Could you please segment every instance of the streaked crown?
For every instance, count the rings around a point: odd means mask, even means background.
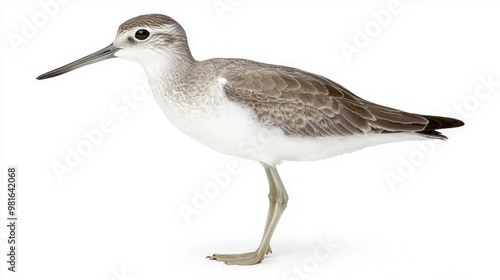
[[[116,37],[113,43],[116,47],[120,49],[115,56],[127,58],[140,62],[144,62],[149,57],[154,59],[158,59],[157,55],[171,55],[184,56],[187,58],[192,58],[188,47],[186,33],[180,24],[173,19],[165,15],[159,14],[148,14],[135,17],[126,21],[119,26]]]

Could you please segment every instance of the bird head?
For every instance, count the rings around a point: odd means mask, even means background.
[[[139,63],[146,67],[154,66],[160,64],[175,64],[180,61],[187,62],[194,61],[189,50],[186,34],[181,25],[171,18],[167,16],[159,14],[149,14],[135,17],[126,21],[120,25],[113,43],[100,50],[68,64],[48,72],[37,77],[38,80],[54,77],[66,73],[84,66],[108,59],[112,58],[119,57],[134,61]]]

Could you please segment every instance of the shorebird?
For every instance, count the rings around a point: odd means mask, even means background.
[[[271,253],[270,240],[287,205],[288,195],[276,168],[283,161],[306,161],[319,160],[354,151],[367,147],[391,142],[428,139],[447,139],[444,135],[435,130],[463,126],[463,122],[453,118],[415,114],[379,105],[360,98],[342,86],[322,76],[294,68],[263,63],[242,59],[228,59],[220,58],[198,61],[191,55],[185,31],[179,23],[170,17],[158,14],[136,16],[120,25],[113,43],[98,51],[66,65],[41,75],[37,79],[51,78],[99,61],[116,57],[126,58],[142,65],[145,71],[155,99],[166,116],[179,130],[215,150],[225,154],[255,160],[262,163],[269,183],[269,209],[262,239],[256,251],[240,254],[215,254],[206,258],[234,265],[253,265],[261,262],[266,254]],[[265,141],[249,141],[252,139],[265,139]]]

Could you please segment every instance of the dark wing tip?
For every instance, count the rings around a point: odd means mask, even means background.
[[[462,121],[457,119],[446,117],[434,116],[420,115],[427,119],[428,123],[423,130],[416,132],[422,135],[433,139],[437,139],[446,140],[447,138],[446,136],[435,130],[439,129],[443,129],[459,127],[463,126],[465,123]]]
[[[447,117],[433,116],[422,115],[422,117],[426,118],[428,120],[428,124],[426,126],[423,130],[425,131],[441,129],[460,127],[466,124],[462,121],[457,119]]]

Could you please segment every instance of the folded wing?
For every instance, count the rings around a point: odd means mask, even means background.
[[[447,138],[435,130],[460,126],[464,124],[462,121],[450,118],[414,114],[376,104],[363,99],[355,95],[340,85],[324,77],[293,68],[264,64],[256,64],[255,67],[240,67],[246,71],[238,75],[232,74],[223,76],[227,81],[224,87],[225,93],[230,100],[247,106],[253,109],[259,120],[267,125],[281,128],[287,135],[299,137],[320,137],[362,135],[372,133],[393,133],[410,132],[419,133],[432,138]],[[241,63],[256,63],[250,61],[238,62]],[[229,71],[226,73],[240,73],[237,71]]]

